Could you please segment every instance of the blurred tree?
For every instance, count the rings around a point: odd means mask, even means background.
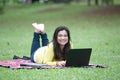
[[[40,0],[32,0],[32,3],[42,1]]]
[[[95,5],[98,5],[98,0],[95,0]]]
[[[5,6],[6,4],[6,2],[10,1],[8,0],[0,0],[0,5]]]
[[[102,4],[111,5],[113,5],[114,1],[115,0],[93,0],[95,1],[95,5],[99,5],[99,2],[102,1]],[[92,0],[87,0],[87,3],[89,7],[91,5],[91,1],[94,1]]]
[[[102,0],[102,4],[109,5],[113,5],[114,4],[114,0]]]
[[[91,5],[91,0],[87,0],[88,7],[89,6]],[[97,4],[99,3],[98,0],[93,0],[95,1],[95,5],[99,5]]]
[[[3,6],[0,6],[0,14],[3,14],[4,13],[4,9]]]
[[[92,5],[91,4],[91,0],[87,0],[88,6]]]
[[[3,14],[4,12],[4,6],[7,4],[5,3],[9,0],[0,0],[0,14]]]
[[[54,0],[55,3],[69,3],[73,0]]]

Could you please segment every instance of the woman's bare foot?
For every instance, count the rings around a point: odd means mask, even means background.
[[[42,24],[32,23],[32,25],[35,29],[35,32],[39,33],[43,33],[41,34],[45,33],[44,26],[44,24]]]

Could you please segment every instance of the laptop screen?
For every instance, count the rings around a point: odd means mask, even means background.
[[[67,68],[69,66],[75,67],[88,66],[89,64],[89,62],[91,54],[92,48],[86,48],[82,49],[71,49],[66,55],[66,64]]]

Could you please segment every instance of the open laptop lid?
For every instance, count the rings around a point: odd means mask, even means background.
[[[91,54],[92,48],[85,48],[83,49],[71,49],[66,55],[66,67],[70,67],[68,66],[72,67],[75,67],[88,66]]]

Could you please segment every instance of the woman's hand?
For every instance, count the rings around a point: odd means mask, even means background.
[[[66,61],[58,61],[57,64],[57,66],[64,67],[66,63]]]

